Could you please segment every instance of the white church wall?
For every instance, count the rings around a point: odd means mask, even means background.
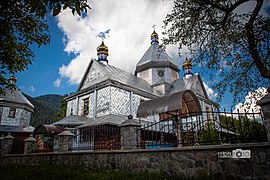
[[[111,87],[111,106],[111,113],[114,114],[118,114],[122,115],[127,116],[131,114],[131,92],[129,91],[124,90],[119,88],[113,87]]]
[[[16,109],[15,117],[13,118],[9,117],[10,109],[12,108],[8,107],[3,107],[2,113],[1,124],[1,125],[18,126],[26,126],[30,124],[31,113],[25,109],[17,108]]]
[[[87,116],[89,118],[94,118],[94,114],[95,102],[95,94],[93,91],[91,94],[90,92],[89,99],[89,112]]]
[[[110,86],[103,88],[97,91],[97,98],[96,113],[96,117],[105,116],[103,115],[108,115],[110,112],[110,96],[111,98],[110,91]]]
[[[131,116],[132,114],[134,118],[135,117],[137,116],[137,110],[140,104],[141,100],[145,100],[143,101],[149,100],[149,99],[142,96],[136,94],[132,94],[132,109]]]
[[[78,99],[74,98],[76,99],[70,100],[67,102],[67,107],[66,116],[73,115],[77,115],[77,101],[76,100]]]

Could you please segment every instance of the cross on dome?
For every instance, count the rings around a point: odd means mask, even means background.
[[[152,25],[153,31],[155,31],[156,25],[154,24]]]
[[[98,61],[106,64],[107,62],[108,64],[107,56],[109,56],[108,49],[108,47],[104,44],[104,40],[106,37],[107,34],[109,37],[109,33],[110,29],[107,30],[102,32],[98,32],[100,33],[96,36],[102,38],[102,41],[101,45],[97,47],[97,51]]]
[[[151,44],[158,44],[159,43],[158,40],[158,35],[155,31],[156,26],[154,23],[152,27],[153,29],[153,33],[151,35]]]

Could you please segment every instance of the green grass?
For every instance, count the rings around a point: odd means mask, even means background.
[[[55,180],[82,180],[86,179],[93,180],[140,180],[171,180],[175,179],[180,180],[197,179],[204,180],[208,179],[212,179],[206,172],[196,177],[184,177],[186,176],[176,177],[168,176],[162,173],[147,173],[149,172],[141,173],[135,173],[120,171],[92,171],[86,170],[82,167],[63,166],[45,165],[36,166],[16,165],[7,165],[5,166],[0,166],[0,180],[12,180],[16,179],[21,180],[48,180],[46,179]]]

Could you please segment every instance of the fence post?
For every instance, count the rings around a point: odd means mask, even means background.
[[[71,150],[72,146],[73,138],[74,134],[69,131],[66,130],[62,132],[57,136],[59,136],[59,140],[58,151],[61,152],[67,152]]]
[[[2,155],[3,147],[4,135],[3,133],[0,138],[0,158]]]
[[[257,106],[258,104],[262,109],[264,115],[265,125],[266,131],[267,133],[268,143],[270,143],[270,88],[269,86],[267,90],[268,94],[263,97],[262,99],[257,102]]]
[[[1,156],[5,155],[11,152],[13,142],[14,138],[9,132],[8,135],[4,137],[4,139],[2,141]]]
[[[125,121],[119,125],[121,134],[121,149],[124,150],[128,150],[137,149],[138,140],[140,133],[137,133],[138,128],[142,127],[141,126],[136,120],[134,120],[132,115],[129,115],[128,118],[129,119]]]
[[[30,136],[26,139],[24,141],[24,154],[28,154],[33,152],[37,147],[37,143],[36,145],[37,140],[34,138],[32,134],[30,134]]]

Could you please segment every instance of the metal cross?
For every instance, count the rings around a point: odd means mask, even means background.
[[[98,32],[100,33],[96,36],[102,38],[102,42],[106,37],[106,35],[107,33],[109,37],[109,33],[110,29],[107,30],[102,32]]]
[[[154,23],[152,27],[153,29],[154,31],[156,27],[156,26]]]

